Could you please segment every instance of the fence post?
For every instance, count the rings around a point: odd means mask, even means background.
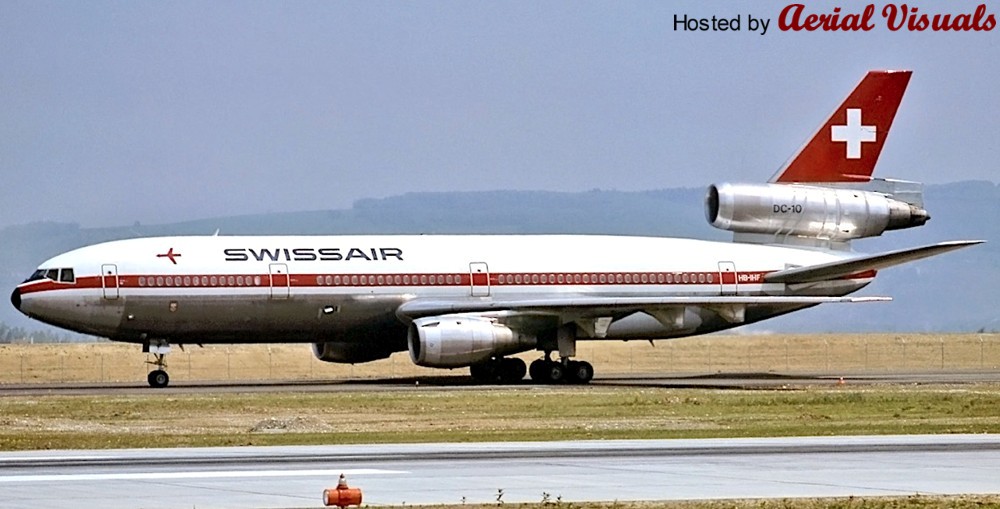
[[[980,368],[984,370],[984,338],[981,336],[979,336],[980,348]]]
[[[944,370],[945,349],[945,345],[943,337],[939,339],[940,343],[941,365],[941,369]]]
[[[829,372],[830,370],[830,345],[828,339],[824,338],[825,352],[825,357],[826,371]]]
[[[864,371],[867,372],[869,371],[869,346],[868,339],[866,336],[864,339]]]
[[[788,339],[786,336],[783,340],[784,348],[785,368],[786,374],[789,370],[789,354]]]
[[[906,346],[907,342],[906,342],[905,338],[899,338],[901,342],[902,346],[902,366],[905,371],[907,358],[906,355],[907,351]]]

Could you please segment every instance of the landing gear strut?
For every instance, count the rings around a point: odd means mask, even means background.
[[[151,342],[147,345],[144,345],[144,351],[148,353],[152,353],[154,357],[154,361],[145,361],[149,364],[154,365],[158,368],[148,373],[147,380],[150,386],[154,388],[163,388],[168,386],[169,382],[169,376],[166,370],[166,364],[165,359],[166,355],[170,350],[169,344],[165,342]]]
[[[495,383],[506,384],[515,383],[521,380],[526,373],[527,369],[524,361],[518,358],[509,358],[497,357],[481,363],[470,365],[470,372],[474,380],[480,383]]]

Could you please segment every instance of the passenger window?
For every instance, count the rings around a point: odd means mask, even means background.
[[[59,281],[64,282],[71,283],[75,282],[74,270],[71,268],[65,268],[61,269]]]

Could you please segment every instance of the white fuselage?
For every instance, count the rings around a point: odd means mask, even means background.
[[[144,238],[109,242],[77,249],[45,261],[38,270],[73,269],[72,282],[42,278],[19,285],[21,310],[29,316],[64,328],[130,342],[164,340],[171,343],[256,342],[360,342],[394,351],[406,350],[406,321],[395,312],[400,305],[415,298],[505,300],[595,296],[844,295],[865,286],[874,274],[804,285],[763,284],[763,274],[792,267],[823,263],[843,258],[849,253],[819,250],[668,238],[578,235],[411,235],[403,236],[233,236]],[[616,316],[606,339],[661,338],[698,334],[753,322],[804,307],[784,305],[749,307],[743,320],[736,324],[695,308],[688,327],[671,329],[646,316]]]

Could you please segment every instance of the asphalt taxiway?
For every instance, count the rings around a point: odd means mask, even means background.
[[[79,509],[156,508],[286,508],[321,507],[322,489],[334,486],[340,473],[346,474],[351,485],[363,488],[365,505],[398,505],[557,501],[806,497],[1000,493],[1000,435],[924,435],[916,436],[807,437],[797,438],[378,445],[12,452],[0,453],[0,499],[4,508],[15,509],[75,508]]]
[[[378,379],[300,380],[173,382],[168,388],[152,389],[143,381],[108,383],[41,383],[0,385],[0,396],[53,395],[96,395],[220,393],[342,392],[419,390],[430,387],[443,390],[480,390],[485,387],[464,375],[401,377]],[[728,389],[767,389],[827,386],[842,384],[859,385],[940,384],[952,385],[1000,382],[1000,371],[919,372],[873,374],[865,373],[725,373],[678,375],[642,374],[634,375],[602,376],[594,379],[589,385],[596,387],[699,388]],[[527,388],[548,387],[525,380],[504,388]]]

